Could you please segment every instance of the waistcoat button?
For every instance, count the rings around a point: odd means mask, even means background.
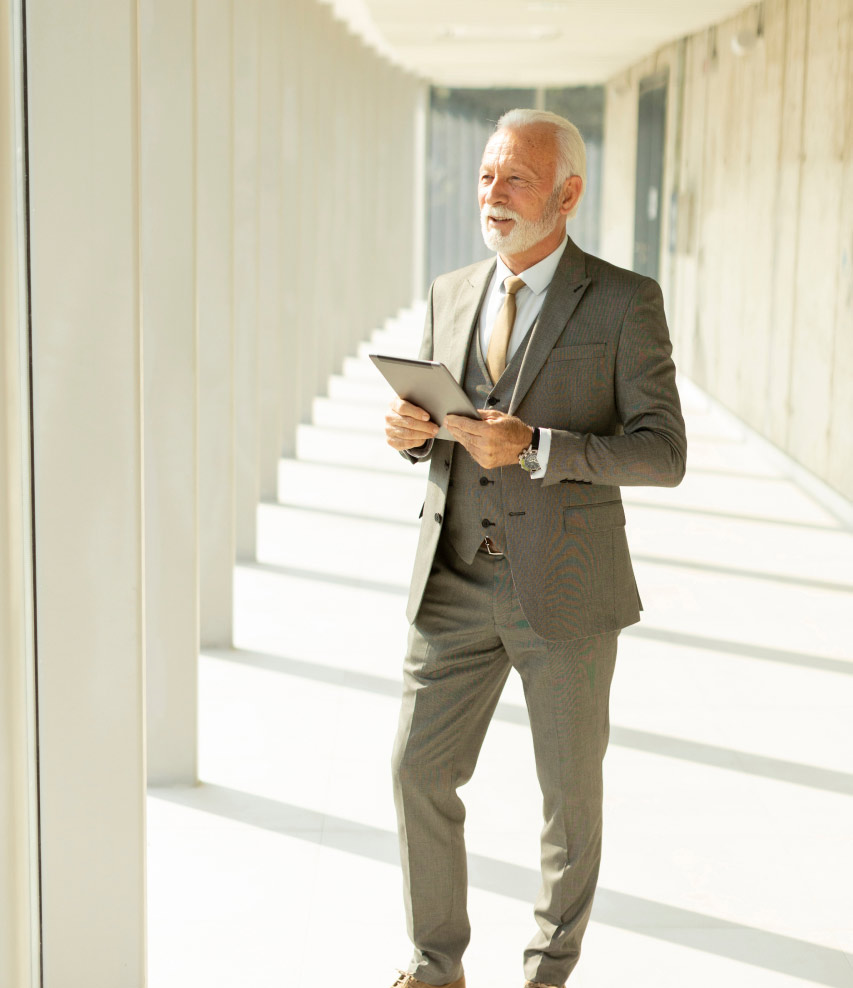
[[[489,519],[486,518],[482,520],[481,524],[483,528],[487,528],[492,526],[496,523],[491,522]]]
[[[487,399],[487,403],[492,406],[498,404],[500,400],[497,396],[492,395]]]
[[[434,519],[437,523],[441,523],[442,519],[442,515],[439,513],[435,513],[434,518]]]
[[[487,486],[490,482],[488,478],[486,477],[481,477],[480,480],[480,485],[483,486]]]

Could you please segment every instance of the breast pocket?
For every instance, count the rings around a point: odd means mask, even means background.
[[[588,343],[554,348],[549,355],[549,361],[582,360],[586,360],[602,358],[606,355],[606,343]]]
[[[598,420],[609,413],[613,403],[613,370],[606,343],[594,342],[553,348],[542,368],[542,380],[548,395],[547,401],[543,400],[544,422],[558,428],[590,431],[593,425],[600,425]],[[555,408],[555,397],[559,403]]]

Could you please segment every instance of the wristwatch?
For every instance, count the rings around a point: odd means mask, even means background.
[[[538,451],[540,435],[540,431],[537,426],[533,431],[532,439],[530,445],[519,454],[518,461],[521,468],[529,473],[534,473],[540,469],[540,464],[538,460]]]

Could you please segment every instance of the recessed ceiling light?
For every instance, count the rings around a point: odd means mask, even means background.
[[[496,43],[539,42],[553,40],[560,36],[560,31],[550,26],[525,26],[509,25],[505,27],[501,26],[450,25],[442,29],[437,36],[438,40],[449,41]]]

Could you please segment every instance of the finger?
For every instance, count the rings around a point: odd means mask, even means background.
[[[437,432],[439,427],[431,421],[413,417],[399,415],[393,412],[388,412],[385,417],[386,425],[386,431],[388,428],[397,429],[406,429],[425,433],[433,437]]]
[[[484,430],[484,422],[463,416],[453,415],[448,415],[445,420],[444,424],[451,432],[474,436],[482,435]]]
[[[423,445],[425,441],[434,437],[412,430],[386,430],[386,440],[389,445],[398,450],[413,449]]]
[[[397,397],[391,403],[391,409],[400,416],[414,419],[422,421],[428,421],[430,417],[428,412],[423,409],[404,399]]]

